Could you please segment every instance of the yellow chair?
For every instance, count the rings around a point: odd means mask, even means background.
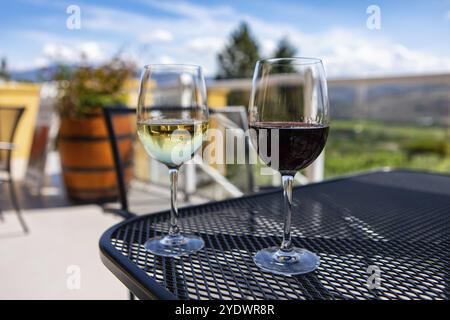
[[[21,118],[25,111],[25,107],[16,107],[12,108],[8,107],[0,107],[0,183],[8,183],[10,192],[11,201],[16,212],[20,223],[25,233],[28,233],[28,228],[23,218],[17,197],[14,181],[11,168],[12,153],[15,147],[13,141]]]

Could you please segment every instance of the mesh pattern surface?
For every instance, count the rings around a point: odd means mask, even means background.
[[[306,248],[318,254],[322,263],[316,271],[307,275],[288,277],[262,272],[253,262],[252,257],[259,249],[280,244],[283,225],[281,192],[262,194],[203,205],[180,210],[180,224],[184,232],[201,236],[205,242],[205,248],[196,254],[176,259],[156,257],[145,251],[143,245],[148,238],[168,232],[168,212],[140,217],[125,224],[113,231],[110,241],[114,248],[122,253],[122,257],[131,261],[180,299],[449,299],[449,247],[450,177],[401,171],[373,173],[294,189],[294,210],[292,222],[293,245]],[[373,274],[367,269],[371,265],[380,269],[380,287],[371,289],[368,284],[374,284]]]

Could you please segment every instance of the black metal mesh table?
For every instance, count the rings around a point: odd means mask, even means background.
[[[300,276],[288,277],[261,272],[251,259],[258,249],[279,244],[282,231],[282,192],[272,192],[180,209],[180,222],[184,231],[201,236],[205,241],[205,248],[196,254],[176,259],[156,257],[145,251],[143,244],[148,238],[168,231],[168,212],[137,217],[114,226],[104,233],[100,241],[101,257],[106,266],[139,298],[186,299],[449,299],[449,228],[450,206],[450,176],[404,171],[372,173],[329,181],[295,188],[292,235],[294,244],[311,250],[320,256],[321,265],[315,272]],[[379,288],[373,288],[375,269],[379,268]]]

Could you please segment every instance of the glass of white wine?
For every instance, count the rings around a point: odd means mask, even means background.
[[[201,147],[203,139],[208,127],[208,111],[206,99],[206,87],[201,67],[193,65],[159,64],[145,66],[141,77],[137,113],[137,129],[138,135],[147,153],[153,158],[166,165],[169,169],[171,197],[170,225],[168,235],[152,238],[146,241],[145,248],[156,255],[163,256],[177,257],[195,252],[203,248],[204,242],[199,236],[182,234],[178,225],[177,190],[178,171],[182,164],[191,159],[196,151]]]

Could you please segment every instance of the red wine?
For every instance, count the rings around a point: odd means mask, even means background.
[[[259,143],[266,143],[266,151],[268,159],[261,158],[265,163],[274,169],[279,171],[283,175],[295,175],[295,173],[311,164],[321,153],[325,145],[327,138],[329,129],[328,125],[312,124],[297,122],[259,122],[249,127],[256,131],[256,135],[259,155],[261,147]],[[276,131],[271,130],[278,130],[278,144],[274,140],[274,145],[278,145],[278,155],[272,154],[271,145],[272,134],[276,134]],[[266,137],[265,141],[260,141],[260,136],[263,132],[262,128],[266,130]],[[272,138],[276,139],[276,135]],[[266,162],[267,159],[270,163]]]

